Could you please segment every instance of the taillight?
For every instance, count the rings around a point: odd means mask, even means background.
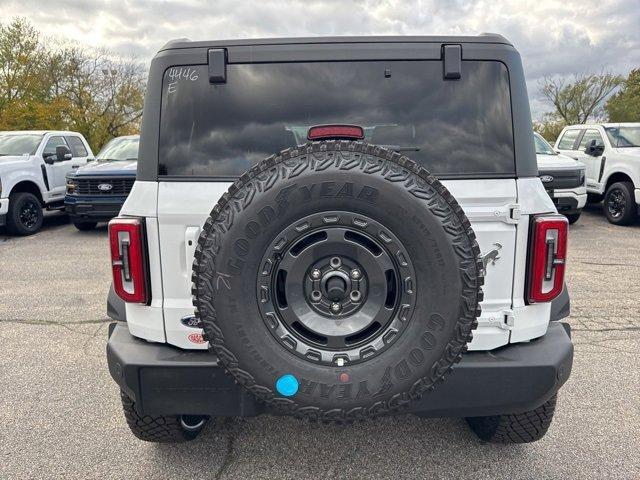
[[[564,216],[553,215],[535,217],[533,221],[530,248],[530,255],[528,283],[528,299],[529,303],[549,302],[555,298],[562,292],[564,281],[565,267],[567,246],[568,222]]]
[[[310,127],[308,131],[308,140],[338,139],[338,138],[358,140],[364,138],[364,130],[361,126],[351,125],[319,125]]]
[[[144,226],[143,220],[138,218],[114,218],[108,225],[114,289],[117,295],[126,302],[148,304],[147,271],[147,265],[145,251]]]

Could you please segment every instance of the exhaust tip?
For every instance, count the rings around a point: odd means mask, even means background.
[[[208,417],[204,416],[196,415],[181,415],[180,418],[180,423],[183,429],[189,431],[193,431],[198,430],[202,428],[206,422]]]

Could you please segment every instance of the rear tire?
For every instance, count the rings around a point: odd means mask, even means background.
[[[34,194],[27,192],[17,192],[9,195],[9,207],[7,215],[7,225],[9,232],[15,235],[26,236],[37,233],[41,229],[43,222],[43,214],[41,202]]]
[[[161,443],[179,443],[189,441],[195,439],[203,429],[207,419],[206,417],[184,416],[153,416],[147,415],[141,416],[135,409],[135,403],[127,394],[121,391],[121,399],[126,420],[130,429],[135,436],[141,440],[150,442]]]
[[[82,222],[74,221],[72,222],[75,227],[76,228],[81,231],[88,231],[92,230],[97,226],[97,222]]]
[[[488,442],[509,444],[534,442],[541,439],[546,433],[553,418],[557,398],[557,394],[540,406],[533,410],[519,414],[501,415],[482,417],[466,417],[467,422],[474,433],[482,440]]]
[[[576,212],[578,213],[566,214],[565,216],[568,220],[569,224],[573,224],[577,222],[580,217],[581,213],[582,212]]]
[[[604,199],[603,207],[605,215],[610,223],[617,225],[629,225],[634,221],[637,214],[637,207],[635,201],[634,190],[634,186],[632,182],[616,182],[607,189]]]

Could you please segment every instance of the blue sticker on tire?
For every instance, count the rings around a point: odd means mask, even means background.
[[[296,394],[298,390],[299,386],[299,382],[294,376],[290,374],[286,374],[277,379],[275,386],[278,393],[283,396],[290,397]]]

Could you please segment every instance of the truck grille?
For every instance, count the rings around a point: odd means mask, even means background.
[[[546,190],[557,189],[568,189],[583,186],[584,182],[584,169],[574,169],[570,170],[539,170],[539,176]]]
[[[75,178],[76,185],[75,194],[80,195],[94,195],[117,196],[125,196],[129,194],[135,181],[135,178],[91,178],[89,179]],[[111,185],[110,189],[105,185]]]

